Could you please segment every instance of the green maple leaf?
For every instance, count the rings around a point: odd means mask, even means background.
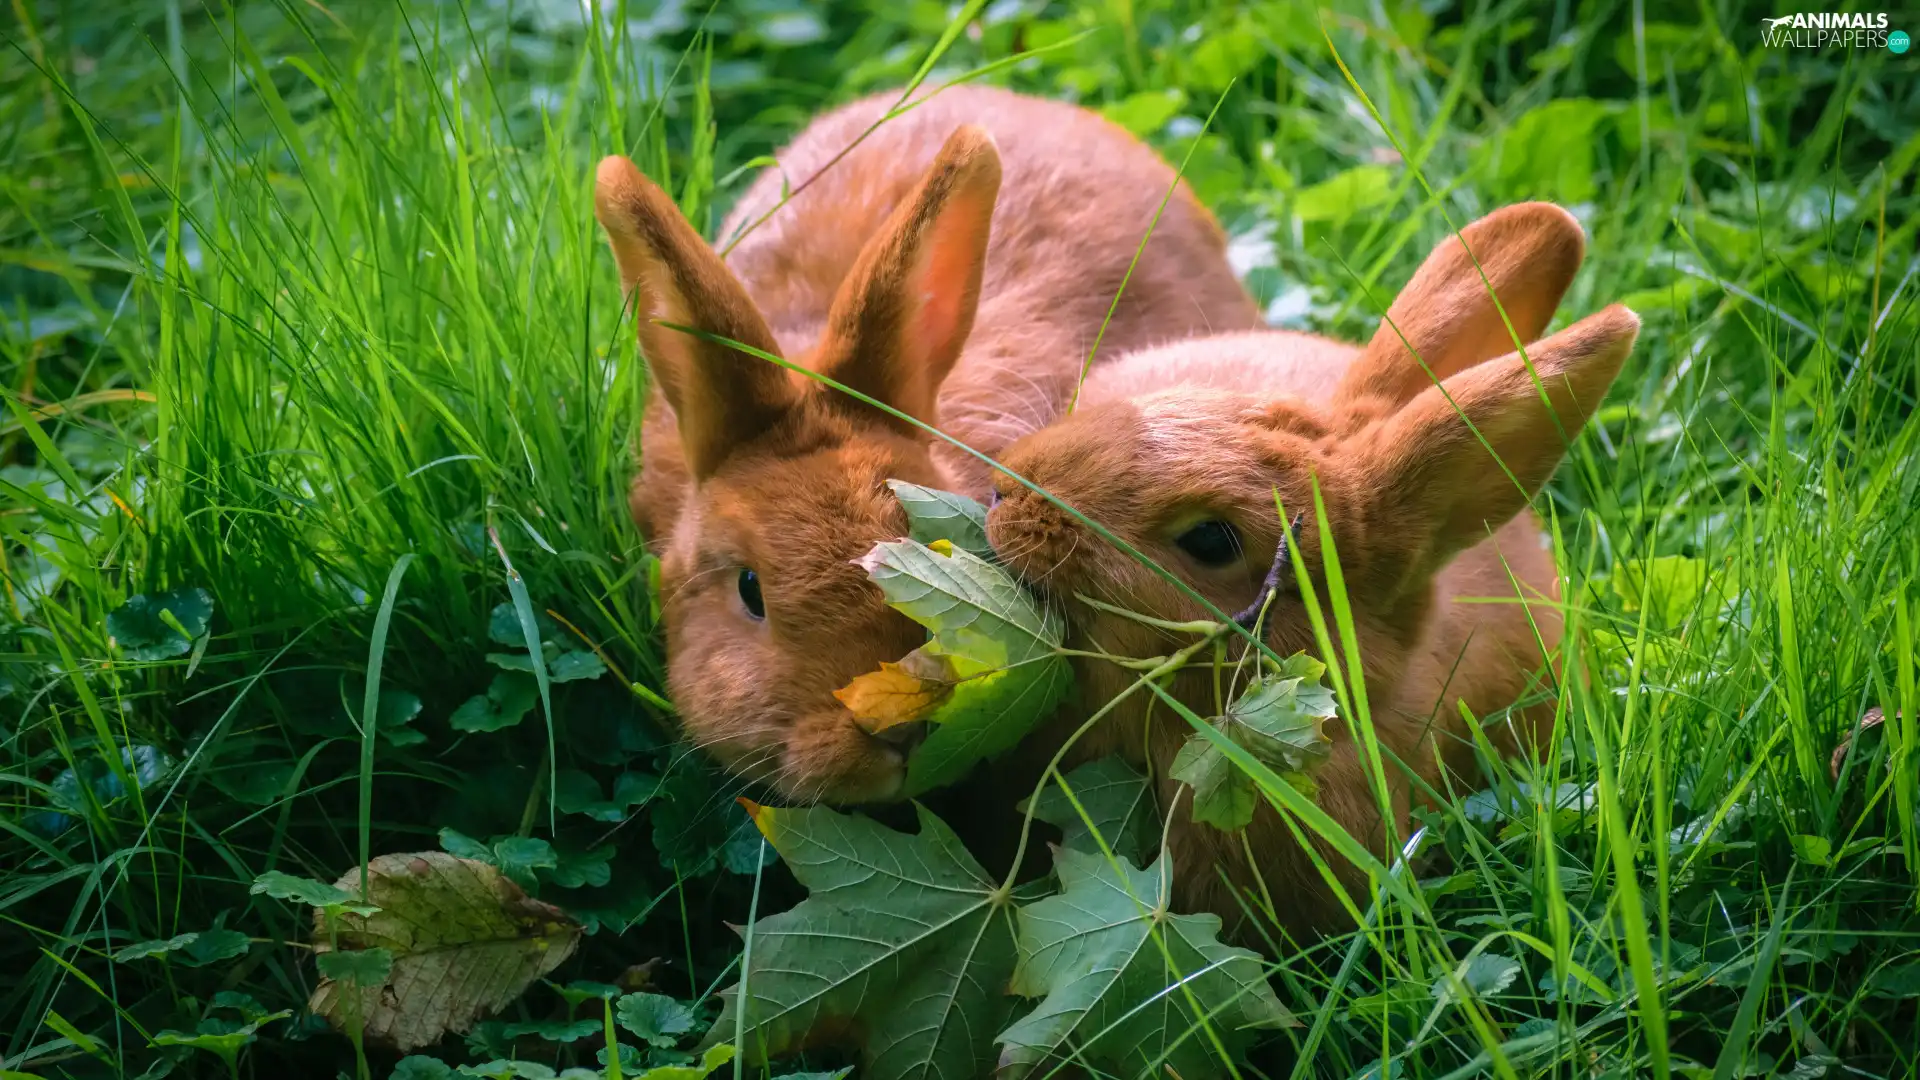
[[[963,495],[897,480],[888,480],[889,485],[909,517],[909,537],[927,545],[944,538],[956,547],[984,557],[992,555],[986,534],[986,508],[976,501]]]
[[[1094,836],[1095,831],[1114,854],[1139,862],[1144,861],[1150,843],[1157,838],[1154,800],[1145,776],[1117,756],[1108,756],[1075,768],[1065,776],[1066,789],[1072,792],[1072,800],[1057,783],[1045,788],[1031,809],[1036,818],[1062,828],[1062,846],[1072,850],[1100,854],[1102,849]]]
[[[921,808],[917,835],[894,832],[868,819],[823,808],[788,810],[750,806],[756,824],[811,895],[790,911],[762,919],[752,927],[749,963],[741,983],[724,992],[725,1008],[708,1035],[709,1043],[732,1041],[738,1013],[745,1010],[742,1050],[751,1067],[820,1042],[856,1040],[863,1055],[862,1080],[973,1080],[992,1071],[992,1035],[1012,1014],[1005,988],[1015,960],[1010,898],[970,855],[946,825]]]
[[[956,673],[963,678],[1054,657],[1064,627],[1048,617],[1031,596],[1008,571],[958,547],[946,546],[945,552],[911,539],[882,542],[857,561],[886,595],[889,604],[929,629],[933,638],[924,651],[950,660]]]
[[[1014,667],[957,683],[951,697],[927,717],[932,730],[909,758],[905,793],[913,797],[954,783],[965,777],[978,762],[998,757],[1015,747],[1034,727],[1052,713],[1071,687],[1071,671],[1060,657],[1051,657],[1019,667]]]
[[[1334,693],[1319,682],[1325,671],[1324,665],[1303,653],[1284,660],[1277,672],[1264,673],[1255,678],[1215,723],[1228,737],[1307,794],[1314,794],[1310,770],[1328,755],[1331,745],[1324,723],[1337,715]],[[1168,775],[1192,788],[1192,820],[1228,831],[1243,828],[1251,821],[1256,803],[1253,779],[1233,764],[1216,745],[1198,733],[1190,736],[1177,755]]]
[[[1235,730],[1236,741],[1256,757],[1280,771],[1303,771],[1327,757],[1331,743],[1324,729],[1324,723],[1338,715],[1333,692],[1320,683],[1326,667],[1309,656],[1298,654],[1283,662],[1280,673],[1257,676],[1229,708],[1226,718]]]
[[[923,717],[933,728],[909,761],[908,794],[921,793],[959,780],[975,763],[1010,750],[1061,701],[1070,686],[1070,667],[1058,651],[1063,629],[1006,570],[946,541],[934,547],[910,539],[882,542],[858,562],[885,594],[889,604],[930,630],[930,640],[901,666],[918,671],[938,670],[949,688]]]
[[[1231,1054],[1246,1045],[1249,1029],[1285,1026],[1293,1021],[1270,989],[1257,954],[1219,942],[1220,919],[1212,915],[1175,915],[1166,910],[1170,873],[1164,858],[1145,870],[1100,855],[1061,849],[1055,855],[1061,892],[1019,910],[1019,960],[1010,984],[1014,994],[1043,998],[1036,1009],[998,1035],[1002,1048],[997,1077],[1021,1078],[1067,1059],[1126,1075],[1162,1075],[1165,1071],[1188,1077],[1222,1075],[1214,1039]]]
[[[1245,828],[1252,820],[1255,807],[1255,790],[1253,780],[1242,771],[1215,746],[1197,734],[1188,738],[1176,756],[1169,771],[1170,777],[1188,785],[1192,791],[1191,817],[1193,821],[1227,831]]]

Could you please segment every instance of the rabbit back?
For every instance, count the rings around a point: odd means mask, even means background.
[[[1001,157],[1002,178],[972,335],[940,393],[938,413],[942,429],[989,455],[1054,419],[1070,400],[1097,336],[1099,359],[1194,335],[1258,328],[1261,314],[1225,259],[1226,239],[1218,223],[1162,158],[1124,129],[1080,107],[988,87],[945,88],[875,127],[899,99],[889,92],[857,101],[815,120],[753,183],[720,229],[720,243],[756,222],[725,260],[761,309],[787,357],[804,357],[819,340],[832,299],[866,243],[918,181],[955,127],[974,123],[990,133]],[[973,494],[985,493],[985,468],[959,454],[942,458]],[[1136,266],[1135,253],[1151,225],[1152,235]]]

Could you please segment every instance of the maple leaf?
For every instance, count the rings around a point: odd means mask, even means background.
[[[1069,1058],[1097,1071],[1103,1065],[1122,1075],[1214,1076],[1224,1072],[1215,1043],[1233,1055],[1250,1040],[1249,1029],[1281,1027],[1293,1022],[1268,985],[1258,954],[1220,943],[1218,916],[1171,914],[1167,907],[1170,867],[1164,858],[1142,871],[1128,860],[1057,848],[1055,861],[1061,892],[1018,910],[1018,961],[1010,987],[1015,994],[1043,998],[1033,1011],[1000,1033],[999,1076],[1018,1079]]]
[[[1032,807],[1033,817],[1062,828],[1062,846],[1077,851],[1102,854],[1095,832],[1114,854],[1140,862],[1144,860],[1150,843],[1157,838],[1156,806],[1145,776],[1118,756],[1107,756],[1075,768],[1065,776],[1065,790],[1058,784],[1048,784]]]
[[[992,1034],[1007,1022],[1013,1002],[1003,994],[1015,960],[1010,896],[982,869],[945,824],[921,807],[918,834],[903,835],[864,818],[819,807],[787,811],[747,804],[755,822],[811,896],[787,912],[761,919],[750,929],[750,953],[741,983],[724,992],[725,1009],[708,1036],[709,1044],[732,1041],[738,1013],[745,1010],[742,1051],[751,1067],[815,1044],[855,1045],[863,1054],[862,1080],[976,1080],[992,1068]]]
[[[375,907],[329,915],[328,907],[315,909],[315,952],[327,961],[308,1008],[340,1028],[358,1022],[367,1037],[405,1051],[432,1044],[448,1031],[465,1031],[478,1017],[500,1009],[571,956],[582,928],[559,909],[530,898],[495,867],[440,851],[376,856],[367,867],[368,894]],[[340,895],[359,896],[362,873],[357,866],[334,885]]]
[[[896,725],[926,718],[952,696],[955,684],[950,664],[943,658],[915,651],[899,662],[883,662],[879,670],[861,675],[834,693],[867,731],[878,733]]]
[[[1214,723],[1227,736],[1304,793],[1314,794],[1310,770],[1327,756],[1332,746],[1324,724],[1337,715],[1334,694],[1320,683],[1325,665],[1302,653],[1283,661],[1278,671],[1258,675]],[[1182,745],[1167,775],[1192,787],[1192,820],[1228,831],[1244,828],[1252,819],[1256,802],[1254,781],[1205,736],[1195,733]]]
[[[884,688],[865,674],[840,692],[864,704],[885,696],[907,704],[896,710],[871,709],[866,723],[874,730],[911,720],[928,720],[932,730],[909,760],[906,794],[918,794],[959,780],[978,761],[1005,753],[1052,711],[1070,687],[1070,668],[1058,651],[1063,629],[1006,570],[942,539],[930,545],[906,539],[881,542],[857,562],[882,591],[890,605],[930,630],[930,641],[896,665],[898,671],[874,673],[887,681]]]
[[[1227,832],[1245,828],[1252,820],[1255,807],[1255,793],[1253,781],[1240,770],[1217,747],[1196,734],[1188,738],[1177,754],[1168,772],[1169,777],[1189,785],[1192,791],[1191,819]]]
[[[945,541],[935,541],[935,547],[911,539],[881,542],[856,562],[884,592],[889,604],[929,629],[933,639],[921,651],[948,659],[959,677],[965,678],[1035,661],[1052,659],[1061,639],[1062,626],[1048,618],[1032,597],[1007,570]]]
[[[986,532],[986,508],[976,501],[963,495],[897,480],[889,480],[888,485],[900,502],[909,519],[909,537],[928,545],[938,540],[947,540],[955,546],[984,557],[992,555]]]

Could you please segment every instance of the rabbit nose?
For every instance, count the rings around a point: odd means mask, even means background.
[[[897,750],[904,755],[910,754],[927,738],[929,725],[924,721],[913,721],[893,725],[875,733],[875,737]]]

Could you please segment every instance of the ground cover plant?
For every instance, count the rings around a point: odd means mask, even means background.
[[[571,0],[373,4],[282,1],[238,6],[13,4],[0,69],[0,558],[0,1075],[836,1075],[1024,1075],[1625,1076],[1912,1075],[1920,1000],[1917,650],[1920,84],[1911,52],[1767,46],[1755,5],[1134,2],[579,4]],[[1002,883],[928,820],[772,806],[677,742],[662,684],[652,563],[625,516],[631,430],[645,375],[590,206],[593,161],[630,153],[708,234],[760,158],[823,106],[920,76],[935,85],[965,75],[1090,104],[1160,148],[1229,227],[1236,262],[1276,323],[1357,339],[1435,240],[1500,203],[1542,197],[1575,208],[1591,243],[1560,323],[1623,300],[1646,320],[1628,370],[1546,494],[1570,615],[1554,753],[1536,770],[1490,763],[1485,787],[1441,800],[1349,934],[1240,952],[1153,904],[1156,824],[1125,769],[1102,762],[1038,793],[1032,842],[1058,841],[1052,876]],[[1311,766],[1313,737],[1238,705],[1258,722],[1195,746],[1186,769],[1224,823]],[[960,1032],[920,1040],[915,971],[983,972]],[[849,945],[807,946],[815,926],[869,938],[859,991],[828,1000],[768,974],[854,961]],[[1092,986],[1045,931],[1096,914],[1112,979]],[[971,953],[860,919],[886,906],[978,930]],[[953,519],[915,538],[947,557],[967,544]],[[1305,659],[1285,675],[1296,706],[1323,676]],[[850,876],[858,857],[919,871]]]

